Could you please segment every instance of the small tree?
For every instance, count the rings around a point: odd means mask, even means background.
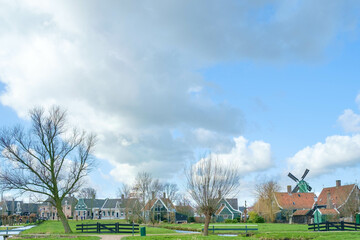
[[[277,192],[280,190],[280,186],[276,181],[272,180],[268,181],[266,181],[255,186],[255,193],[257,197],[257,205],[258,203],[257,209],[259,209],[259,213],[262,213],[262,215],[266,216],[267,220],[273,222],[275,221],[275,192]],[[260,208],[261,205],[261,210]]]
[[[191,166],[186,170],[187,184],[187,188],[191,196],[201,213],[205,215],[204,234],[206,237],[208,234],[208,227],[212,217],[217,209],[220,199],[224,196],[226,196],[238,189],[240,176],[237,166],[230,166],[226,163],[221,161],[210,154],[209,157],[201,159],[199,162]]]
[[[93,165],[93,160],[91,156],[92,151],[95,144],[95,136],[76,129],[68,130],[66,123],[66,112],[57,107],[52,107],[47,113],[41,108],[35,108],[30,111],[30,117],[32,125],[30,131],[25,131],[22,127],[4,128],[0,133],[0,146],[1,156],[4,160],[0,174],[0,184],[4,190],[18,190],[22,192],[31,192],[46,195],[52,200],[51,203],[56,208],[66,233],[72,232],[62,208],[62,202],[65,197],[78,191],[84,178]]]

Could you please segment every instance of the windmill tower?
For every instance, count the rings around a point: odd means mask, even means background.
[[[294,176],[294,175],[289,172],[288,176],[297,183],[295,187],[292,191],[292,193],[300,192],[302,193],[306,193],[311,191],[313,189],[310,186],[304,179],[310,170],[306,169],[303,175],[300,180]]]

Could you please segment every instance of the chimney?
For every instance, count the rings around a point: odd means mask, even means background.
[[[287,188],[287,193],[291,194],[291,185],[288,185]]]
[[[328,190],[327,195],[327,203],[326,208],[330,209],[331,207],[332,209],[331,197],[330,190]]]
[[[166,196],[166,193],[164,191],[163,193],[163,197],[165,200]]]
[[[155,193],[156,192],[152,191],[152,199],[155,199]]]
[[[336,187],[340,187],[341,185],[341,180],[336,180]]]
[[[121,195],[121,200],[124,201],[124,194]]]

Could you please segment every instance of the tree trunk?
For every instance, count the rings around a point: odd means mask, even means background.
[[[211,218],[211,214],[205,214],[205,218],[204,231],[204,236],[208,236],[208,231],[209,225]]]
[[[61,204],[61,201],[60,203],[56,203],[57,212],[58,216],[60,219],[64,228],[65,233],[72,233],[72,231],[70,227],[67,219],[64,213],[63,212]]]

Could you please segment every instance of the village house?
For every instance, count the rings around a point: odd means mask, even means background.
[[[136,206],[137,200],[136,198],[125,198],[124,198],[123,194],[121,198],[111,199],[108,198],[104,199],[80,199],[75,207],[76,216],[80,219],[128,219],[134,214]]]
[[[145,216],[148,220],[163,221],[165,220],[169,222],[174,222],[176,221],[175,216],[176,211],[175,207],[171,201],[170,199],[166,198],[166,194],[164,192],[162,198],[157,197],[156,198],[154,193],[152,193],[152,199],[147,202],[143,210],[145,212]]]
[[[1,202],[0,207],[1,215],[6,216],[14,215],[23,216],[30,216],[30,214],[36,214],[37,216],[38,212],[39,204],[33,203],[25,203],[22,201],[17,201],[14,200],[10,201],[3,201]]]
[[[320,194],[315,204],[315,208],[320,210],[316,214],[320,216],[321,215],[323,220],[327,218],[338,218],[342,220],[349,221],[354,221],[356,213],[358,213],[360,209],[360,199],[359,188],[356,184],[342,185],[340,180],[337,180],[335,187],[328,187],[323,189]],[[335,209],[330,211],[322,210],[324,209]],[[328,217],[325,215],[329,215]]]
[[[39,205],[38,212],[40,217],[43,218],[50,220],[58,220],[58,216],[56,207],[53,204],[53,199],[49,198],[41,204]],[[62,202],[62,208],[63,212],[67,218],[73,218],[74,216],[74,208],[78,200],[74,197],[65,197]]]
[[[239,218],[241,219],[242,217],[242,213],[239,209],[238,204],[238,199],[236,198],[221,198],[218,204],[218,208],[216,212],[215,213],[216,221],[218,222],[222,222],[226,220],[227,219],[231,219],[231,220]]]
[[[294,219],[300,223],[304,223],[309,221],[308,211],[303,211],[296,213],[299,210],[312,210],[315,202],[314,197],[315,199],[315,193],[291,193],[291,186],[287,186],[287,192],[275,192],[274,197],[276,205],[277,210],[276,211],[276,222],[293,222]],[[295,218],[293,219],[294,214],[295,214]]]

